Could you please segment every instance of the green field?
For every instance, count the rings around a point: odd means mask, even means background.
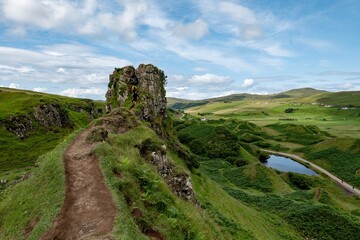
[[[300,102],[304,100],[296,99],[278,99],[280,100],[266,101],[238,101],[226,103],[222,102],[213,103],[201,106],[186,109],[186,112],[198,118],[215,119],[223,118],[228,119],[240,119],[245,121],[249,121],[261,126],[265,126],[269,124],[278,123],[292,123],[302,125],[315,125],[328,132],[337,136],[346,137],[360,137],[360,109],[352,108],[346,110],[342,110],[338,107],[327,107],[316,104]],[[285,113],[286,109],[293,109],[293,113]]]

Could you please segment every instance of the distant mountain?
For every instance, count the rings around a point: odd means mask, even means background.
[[[299,89],[295,89],[284,92],[277,94],[278,95],[286,95],[290,97],[295,97],[300,98],[307,97],[318,94],[325,93],[330,93],[327,91],[323,90],[319,90],[312,88],[301,88]]]
[[[301,88],[287,91],[276,94],[264,95],[249,94],[245,93],[239,94],[234,94],[222,97],[212,98],[201,100],[189,100],[174,98],[168,98],[168,107],[174,109],[181,110],[210,103],[217,102],[226,102],[248,100],[272,100],[281,98],[286,99],[300,101],[308,101],[321,103],[329,105],[344,106],[360,106],[360,91],[346,92],[338,92],[334,93],[323,90],[319,90],[312,88]]]

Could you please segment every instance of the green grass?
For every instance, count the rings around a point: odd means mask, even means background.
[[[53,150],[42,156],[38,160],[38,167],[33,172],[34,176],[29,179],[7,189],[0,193],[0,233],[1,239],[35,239],[39,239],[42,234],[51,227],[55,218],[59,211],[64,198],[65,186],[64,170],[62,156],[66,146],[75,138],[76,134],[75,132]],[[25,236],[25,230],[33,221],[38,222],[29,236]]]
[[[157,139],[155,133],[146,127],[141,126],[124,134],[111,136],[109,144],[102,144],[96,151],[101,161],[101,167],[103,168],[107,182],[117,203],[119,213],[116,219],[116,228],[114,234],[118,239],[146,239],[142,232],[151,229],[158,231],[166,238],[177,239],[203,239],[208,238],[213,239],[216,234],[216,227],[214,223],[211,219],[206,218],[196,206],[173,195],[163,179],[158,176],[153,166],[140,157],[138,150],[134,145],[148,138]],[[144,212],[144,216],[138,219],[131,216],[131,211],[136,208]],[[176,170],[180,172],[187,171],[181,166]],[[120,173],[123,177],[118,177],[114,172]]]
[[[360,187],[360,175],[356,173],[360,168],[360,140],[356,140],[352,139],[343,138],[341,139],[330,139],[324,142],[302,149],[305,154],[306,159],[307,159],[322,167],[330,172],[334,173],[335,175],[358,188]]]
[[[162,178],[158,176],[154,167],[139,155],[139,150],[134,146],[149,138],[156,142],[162,142],[153,131],[144,126],[140,126],[124,134],[118,135],[111,135],[109,143],[103,143],[97,148],[96,153],[100,158],[102,167],[108,184],[114,197],[118,210],[114,233],[115,237],[121,239],[146,239],[141,230],[145,228],[157,230],[167,239],[280,239],[300,239],[297,234],[280,219],[272,214],[263,214],[245,205],[229,196],[215,183],[199,172],[189,172],[185,166],[184,162],[168,150],[168,158],[175,166],[177,172],[190,174],[195,191],[200,204],[201,208],[194,205],[173,195]],[[140,218],[135,218],[131,215],[132,209],[140,209],[145,215]]]
[[[27,171],[29,167],[33,167],[37,158],[43,154],[51,150],[68,135],[75,130],[86,126],[95,116],[89,113],[92,111],[97,111],[101,114],[104,104],[101,102],[96,102],[86,99],[79,99],[21,90],[0,88],[0,124],[0,150],[2,154],[0,156],[0,179],[5,179],[11,181],[24,171]],[[35,111],[35,107],[48,104],[59,105],[61,110],[68,117],[70,125],[66,127],[53,127],[47,128],[36,121],[32,115]],[[6,127],[11,116],[23,117],[25,116],[32,121],[32,129],[27,132],[25,138],[21,139],[13,133],[7,130]]]
[[[338,209],[330,205],[329,194],[327,200],[321,200],[326,204],[320,203],[320,200],[314,200],[314,194],[313,190],[292,192],[288,194],[278,194],[270,193],[260,194],[249,189],[249,181],[255,184],[250,188],[254,188],[263,192],[267,192],[273,186],[264,183],[268,181],[268,175],[259,174],[253,174],[254,179],[250,181],[241,180],[241,169],[238,170],[239,173],[228,165],[221,165],[217,164],[210,164],[202,165],[202,170],[215,181],[220,184],[227,193],[242,202],[256,209],[266,215],[274,214],[282,219],[288,225],[288,229],[296,229],[304,238],[317,239],[357,239],[360,229],[360,223],[359,218],[352,216],[349,212]],[[257,185],[256,182],[262,182],[267,188]],[[317,181],[317,185],[324,183],[321,181]],[[327,193],[323,193],[323,199]],[[349,202],[348,198],[343,201]],[[229,174],[231,172],[236,174]]]
[[[263,126],[278,123],[290,123],[300,125],[316,125],[322,130],[329,132],[333,135],[343,137],[360,137],[360,109],[354,109],[342,110],[337,107],[327,107],[311,104],[317,99],[305,98],[284,98],[286,99],[263,100],[250,100],[236,101],[228,103],[220,102],[211,103],[201,106],[186,109],[187,113],[191,114],[196,118],[203,118],[197,113],[212,113],[204,117],[208,119],[217,119],[221,118],[230,119],[236,119],[245,121],[249,121],[258,125]],[[284,113],[289,107],[295,109],[295,113]],[[352,101],[353,105],[357,101]],[[323,94],[318,95],[323,97]]]

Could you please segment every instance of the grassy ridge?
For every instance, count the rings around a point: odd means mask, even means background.
[[[162,178],[158,176],[155,169],[150,163],[140,156],[139,151],[135,146],[149,138],[162,145],[163,140],[159,139],[153,131],[143,125],[123,134],[110,136],[108,143],[101,144],[96,151],[101,161],[102,168],[119,210],[116,222],[115,237],[121,239],[145,239],[146,229],[151,229],[159,232],[166,239],[279,239],[300,239],[296,233],[283,224],[282,220],[271,214],[267,215],[248,207],[225,193],[218,185],[196,170],[189,172],[184,161],[178,158],[176,154],[168,150],[167,157],[174,166],[178,174],[185,173],[191,175],[192,181],[200,207],[174,196]],[[141,217],[132,215],[135,210],[142,213]]]
[[[78,99],[28,91],[12,89],[8,89],[0,88],[0,153],[0,179],[4,179],[11,180],[15,178],[23,171],[29,171],[38,157],[54,148],[63,138],[71,133],[76,129],[86,126],[92,119],[95,115],[92,114],[103,108],[103,103],[85,99]],[[33,115],[37,106],[55,105],[60,106],[61,114],[67,118],[69,123],[66,127],[47,127],[35,120]],[[27,118],[31,121],[31,127],[28,127],[25,138],[21,139],[15,134],[6,129],[12,116],[21,119]]]

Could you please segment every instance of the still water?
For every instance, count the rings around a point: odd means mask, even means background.
[[[273,168],[279,170],[283,172],[292,172],[304,174],[309,175],[318,175],[316,172],[293,160],[289,158],[274,155],[270,155],[270,157],[264,165],[268,167]]]

